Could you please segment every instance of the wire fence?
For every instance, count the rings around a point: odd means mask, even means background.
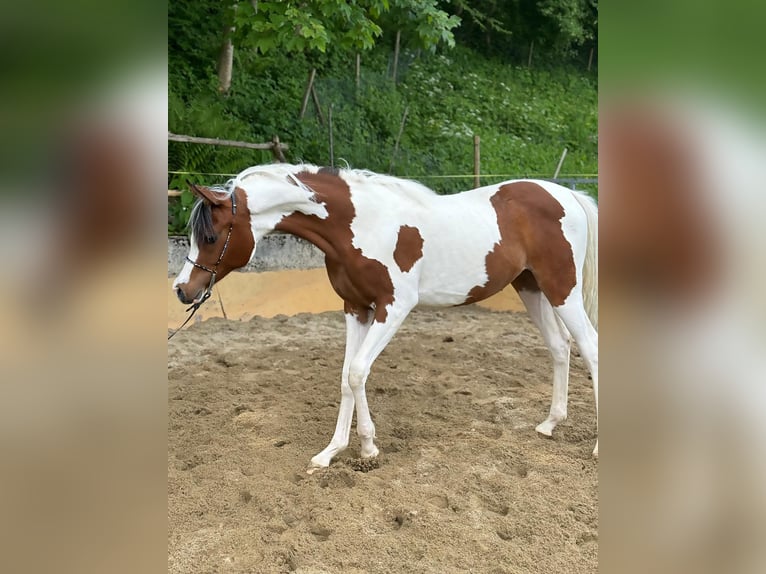
[[[482,185],[489,185],[507,180],[524,179],[536,179],[554,182],[574,190],[588,190],[592,186],[598,186],[598,174],[570,174],[556,178],[543,174],[481,174]],[[436,180],[464,180],[469,183],[475,178],[475,174],[454,174],[410,176],[405,174],[399,177],[421,181]],[[195,172],[189,171],[169,170],[167,174],[174,175],[201,176],[213,178],[227,178],[236,177],[236,173]]]

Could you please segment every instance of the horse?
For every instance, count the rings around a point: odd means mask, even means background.
[[[548,417],[535,428],[538,433],[550,437],[558,423],[566,419],[570,349],[573,338],[591,375],[598,419],[598,262],[598,211],[595,201],[587,195],[544,180],[513,180],[452,195],[439,195],[417,182],[364,170],[331,168],[306,165],[271,164],[248,168],[220,187],[191,186],[198,198],[190,216],[190,252],[172,287],[183,304],[199,305],[209,296],[214,283],[249,262],[260,239],[272,231],[291,233],[312,243],[325,253],[326,270],[332,287],[344,302],[346,344],[341,379],[341,397],[336,427],[329,444],[311,459],[309,471],[328,466],[336,455],[347,448],[355,409],[362,458],[377,457],[376,430],[368,408],[365,385],[372,366],[415,305],[458,306],[481,301],[510,285],[516,290],[554,359],[552,401]],[[598,439],[592,454],[598,456]]]

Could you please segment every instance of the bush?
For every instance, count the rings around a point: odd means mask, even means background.
[[[172,133],[253,141],[270,141],[275,134],[289,146],[288,161],[330,164],[327,113],[332,104],[335,165],[347,160],[349,166],[420,179],[441,193],[453,193],[472,186],[474,134],[481,136],[481,170],[484,184],[512,177],[551,177],[564,147],[569,148],[562,174],[597,174],[597,86],[595,77],[574,69],[534,70],[484,58],[470,50],[458,47],[447,54],[404,55],[407,64],[396,86],[388,76],[389,50],[383,46],[363,56],[360,87],[355,85],[353,57],[331,52],[310,62],[306,57],[275,55],[267,57],[237,52],[231,93],[221,97],[209,70],[197,70],[201,78],[195,79],[186,65],[178,74],[171,70],[169,90],[169,123]],[[207,184],[217,183],[251,165],[272,161],[270,152],[169,142],[169,187],[185,190],[187,180]],[[304,119],[298,117],[310,68],[317,67],[316,89],[326,121],[321,125],[311,101]],[[188,217],[189,193],[171,206],[168,231],[181,233]],[[393,153],[405,108],[408,114],[397,154]],[[461,175],[466,177],[442,178],[446,175]]]

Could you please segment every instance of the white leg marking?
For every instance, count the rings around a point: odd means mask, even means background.
[[[533,321],[539,329],[552,356],[553,362],[553,381],[552,400],[549,414],[546,420],[541,423],[536,427],[536,431],[543,435],[550,437],[557,424],[567,418],[568,386],[570,351],[571,344],[569,334],[554,312],[553,308],[547,299],[541,292],[521,291],[519,294],[527,309]]]
[[[354,315],[346,314],[346,345],[341,386],[341,399],[335,431],[331,440],[327,447],[312,458],[310,472],[319,467],[327,467],[335,456],[348,446],[355,401],[349,382],[349,370],[351,362],[361,345],[370,327],[370,323],[364,324],[360,323]]]
[[[555,313],[562,321],[571,334],[578,346],[583,359],[591,375],[593,384],[597,421],[598,427],[598,334],[588,318],[583,306],[580,290],[572,292],[563,305],[554,308]],[[598,441],[593,452],[594,456],[598,456]]]
[[[349,383],[355,400],[357,419],[357,430],[361,443],[361,456],[367,458],[376,456],[379,452],[374,443],[375,433],[375,427],[371,418],[368,406],[365,388],[366,381],[373,363],[393,337],[415,304],[405,304],[398,300],[389,308],[386,323],[373,323],[355,357],[351,362],[349,373]]]

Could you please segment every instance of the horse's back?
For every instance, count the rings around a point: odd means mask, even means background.
[[[499,292],[526,270],[530,270],[547,295],[558,301],[563,300],[577,281],[577,269],[581,267],[587,239],[587,218],[583,208],[570,190],[554,183],[536,180],[513,180],[452,196],[453,204],[443,217],[435,219],[435,244],[441,246],[434,258],[424,261],[424,273],[421,280],[422,300],[439,303],[443,296],[446,304],[459,304],[479,301]],[[444,219],[454,222],[446,233],[443,223]]]
[[[573,257],[569,244],[579,249],[585,240],[587,223],[584,211],[570,190],[554,183],[537,180],[512,180],[448,196],[425,193],[419,188],[408,189],[406,185],[395,189],[351,189],[357,214],[353,222],[354,244],[367,257],[378,260],[388,268],[393,282],[401,288],[417,289],[417,300],[426,305],[456,305],[483,299],[501,290],[526,269],[560,265],[570,268]]]

